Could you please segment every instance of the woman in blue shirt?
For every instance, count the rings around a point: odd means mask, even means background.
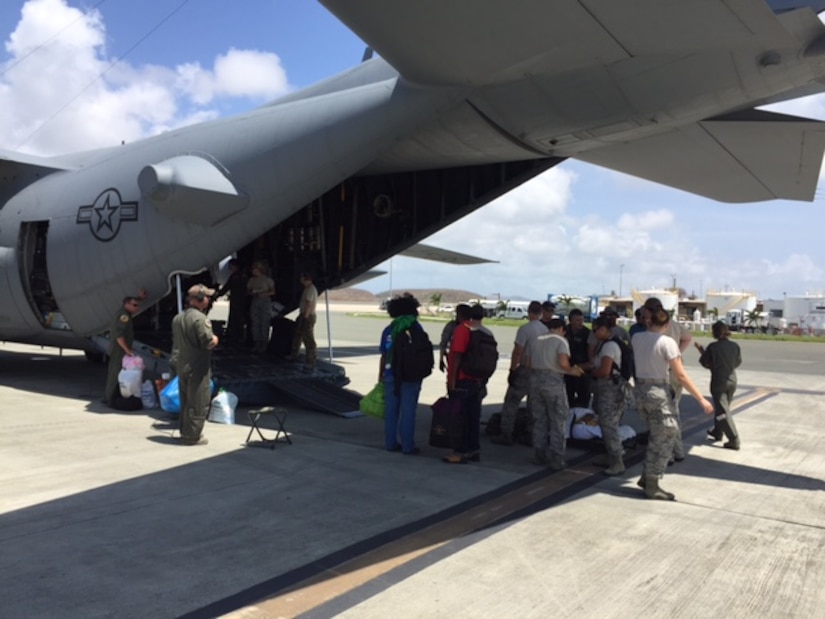
[[[411,294],[392,298],[387,304],[387,310],[393,321],[383,330],[379,349],[381,354],[379,370],[379,380],[384,382],[385,390],[385,448],[389,451],[400,451],[407,455],[414,455],[420,452],[415,443],[416,412],[422,381],[398,381],[393,369],[393,342],[412,329],[423,329],[417,319],[419,303]]]

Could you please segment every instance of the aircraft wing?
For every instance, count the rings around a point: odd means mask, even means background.
[[[457,265],[468,265],[498,262],[495,261],[473,256],[420,243],[418,243],[401,252],[396,255],[442,262]],[[348,280],[340,285],[334,287],[333,289],[343,289],[355,286],[369,280],[386,274],[386,271],[374,270],[370,270]]]
[[[765,49],[780,48],[795,41],[764,0],[635,0],[629,3],[610,0],[454,0],[447,2],[440,0],[358,0],[320,0],[324,5],[374,49],[406,78],[414,82],[430,84],[457,84],[475,86],[521,79],[537,70],[544,74],[567,72],[580,67],[614,62],[646,54],[683,54],[716,48],[729,49],[753,44]]]
[[[581,160],[725,202],[752,202],[772,199],[813,200],[825,148],[825,123],[766,111],[750,110],[745,112],[718,117],[678,128],[670,132],[589,151],[576,156]]]
[[[495,263],[496,261],[469,255],[453,251],[418,243],[399,253],[404,256],[441,262],[458,265],[465,265],[489,263]]]

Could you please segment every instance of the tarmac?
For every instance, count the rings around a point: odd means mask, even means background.
[[[643,448],[628,451],[626,475],[608,479],[591,463],[595,451],[569,447],[567,469],[557,473],[530,464],[531,448],[494,446],[483,435],[481,463],[446,465],[440,459],[445,452],[428,446],[429,406],[445,391],[439,371],[424,382],[417,419],[418,457],[383,451],[382,422],[368,417],[345,419],[274,401],[289,412],[285,424],[293,443],[278,442],[274,449],[245,446],[250,427],[245,406],[236,410],[236,425],[207,424],[208,446],[180,447],[162,411],[116,412],[101,403],[106,368],[88,363],[81,353],[13,344],[0,345],[0,617],[452,617],[822,617],[825,606],[825,397],[825,345],[742,341],[744,362],[734,405],[743,450],[726,450],[704,438],[709,422],[689,395],[681,401],[687,459],[670,467],[661,485],[676,494],[677,502],[646,501],[637,485]],[[378,376],[377,337],[386,321],[348,317],[333,307],[336,362],[345,368],[353,390],[365,393]],[[506,353],[491,381],[483,418],[500,408],[506,386]],[[693,350],[685,354],[689,373],[705,391],[709,374],[696,364]],[[495,327],[502,353],[509,352],[514,331]],[[326,333],[322,316],[317,329],[322,352]],[[435,342],[441,325],[424,323]],[[631,410],[625,420],[638,427]]]

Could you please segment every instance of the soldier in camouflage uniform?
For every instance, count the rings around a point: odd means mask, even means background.
[[[547,333],[547,327],[541,322],[542,312],[542,304],[538,301],[531,301],[528,307],[528,322],[520,326],[517,331],[511,356],[510,368],[508,376],[508,385],[501,413],[501,435],[491,437],[491,442],[502,445],[513,445],[514,441],[513,436],[516,416],[521,400],[529,394],[531,375],[529,368],[530,346],[537,336]],[[530,401],[528,396],[527,408],[530,414]]]
[[[672,457],[676,462],[684,460],[686,453],[683,445],[681,428],[680,409],[680,403],[683,391],[682,385],[671,371],[668,378],[674,404],[676,419],[679,429],[674,439],[674,445]],[[670,320],[664,333],[674,340],[682,354],[688,348],[692,340],[692,335],[689,330],[681,325],[675,320]],[[650,311],[664,307],[661,300],[656,297],[649,297],[642,308],[645,316],[649,316]]]
[[[270,326],[272,318],[272,299],[275,293],[274,281],[266,273],[266,266],[259,261],[254,263],[251,268],[252,276],[246,281],[247,291],[251,298],[250,312],[251,332],[254,345],[253,352],[262,354],[266,352],[269,341]]]
[[[622,362],[622,351],[618,344],[612,340],[611,327],[607,318],[600,317],[593,321],[593,331],[598,341],[595,352],[594,365],[592,372],[593,380],[591,384],[594,396],[594,408],[597,415],[608,457],[607,467],[605,474],[611,476],[620,475],[625,471],[622,442],[619,433],[619,426],[625,407],[625,398],[621,381],[621,376],[617,374]]]
[[[180,442],[184,445],[207,444],[207,439],[201,435],[211,402],[211,351],[218,343],[218,338],[213,334],[211,322],[205,315],[215,291],[202,285],[197,285],[190,288],[188,292],[189,307],[183,312],[175,316],[172,324],[173,348],[170,365],[178,377],[181,408],[180,419]]]
[[[560,319],[555,318],[548,322],[549,332],[537,336],[530,345],[529,351],[530,379],[528,396],[534,421],[533,432],[534,464],[548,464],[552,470],[561,470],[565,468],[565,440],[564,429],[569,410],[564,380],[565,375],[581,376],[584,372],[579,366],[571,366],[569,359],[570,351],[568,342],[564,337],[564,322]],[[549,437],[549,459],[547,449]]]
[[[110,343],[108,351],[109,359],[104,401],[108,406],[112,406],[116,397],[120,395],[119,380],[119,375],[124,357],[134,355],[132,348],[134,337],[133,315],[138,311],[141,300],[147,297],[146,290],[140,289],[138,297],[128,296],[123,299],[122,306],[113,319],[109,332]]]
[[[681,359],[681,353],[675,341],[666,335],[670,316],[663,308],[648,311],[647,331],[634,334],[632,342],[636,364],[636,404],[641,417],[648,426],[649,436],[642,478],[638,482],[648,499],[675,500],[674,494],[666,491],[658,485],[673,451],[675,438],[680,431],[675,403],[669,383],[669,370],[679,382],[701,405],[706,413],[713,413],[713,406],[706,400],[685,371]]]

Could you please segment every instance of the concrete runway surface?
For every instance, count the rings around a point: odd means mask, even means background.
[[[6,343],[0,350],[0,617],[504,617],[817,617],[825,606],[825,397],[825,345],[745,341],[735,408],[743,447],[738,453],[704,440],[709,421],[689,396],[681,402],[688,459],[669,468],[662,485],[677,495],[677,502],[646,501],[636,485],[643,450],[631,451],[626,475],[608,480],[592,464],[593,451],[568,449],[568,469],[556,474],[530,464],[530,448],[495,446],[483,435],[480,464],[443,465],[443,451],[428,447],[429,405],[445,392],[439,372],[425,381],[416,422],[420,456],[408,457],[382,450],[382,422],[368,418],[344,419],[273,401],[289,410],[286,426],[294,442],[271,450],[244,447],[249,428],[245,408],[236,412],[237,425],[207,424],[208,446],[177,446],[161,411],[115,412],[101,404],[106,369],[87,363],[81,354]],[[378,376],[377,340],[387,320],[347,316],[354,306],[335,306],[330,315],[335,361],[345,367],[353,390],[367,392]],[[484,419],[501,407],[514,328],[494,327],[503,355],[485,403]],[[709,374],[697,365],[695,350],[685,353],[689,374],[706,390]],[[322,314],[316,332],[323,347],[327,324]],[[441,324],[423,323],[436,343]]]

